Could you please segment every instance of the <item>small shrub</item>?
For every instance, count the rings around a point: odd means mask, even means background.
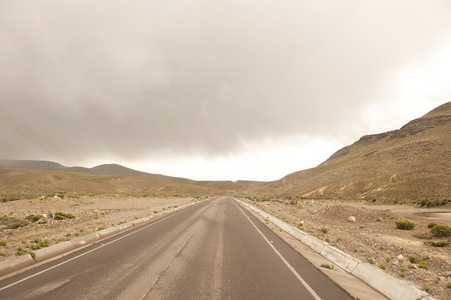
[[[6,256],[7,255],[4,249],[0,249],[0,256]]]
[[[368,263],[373,264],[375,264],[375,261],[371,258],[369,258],[367,259]]]
[[[409,262],[414,263],[418,263],[419,260],[418,259],[416,256],[412,256],[412,255],[408,257]]]
[[[450,245],[450,242],[446,241],[442,241],[434,242],[430,241],[432,242],[425,242],[425,244],[436,247],[446,247],[446,246]]]
[[[386,265],[384,263],[380,263],[379,266],[382,270],[385,270],[386,269]]]
[[[40,240],[39,243],[42,248],[47,247],[49,247],[49,240],[47,239],[43,239],[45,240]]]
[[[56,220],[63,220],[67,218],[67,219],[71,219],[75,218],[72,214],[60,212],[57,212],[55,213],[53,218]]]
[[[436,237],[446,237],[451,236],[451,227],[443,225],[436,225],[431,228],[431,234],[435,236]]]
[[[16,252],[17,255],[20,256],[26,253],[26,251],[20,246],[19,246]]]
[[[437,225],[439,224],[432,222],[428,224],[428,228],[432,228]]]
[[[25,220],[18,220],[8,225],[6,228],[11,229],[16,229],[20,227],[22,227],[29,226],[27,225],[31,223],[29,223]]]
[[[42,216],[40,215],[31,215],[27,217],[27,220],[32,222],[33,223],[34,223],[40,220]]]
[[[422,269],[428,270],[429,268],[427,262],[423,261],[421,261],[418,266],[420,268],[424,268]]]
[[[402,279],[403,278],[405,277],[405,272],[400,272],[399,275]]]
[[[37,250],[41,248],[40,244],[36,244],[34,243],[29,246],[28,247],[32,250]]]
[[[447,284],[447,288],[451,289],[451,282],[448,282]]]
[[[156,210],[154,210],[153,213],[156,214],[159,212]]]
[[[334,269],[334,266],[333,265],[325,264],[321,264],[321,267],[326,268],[332,270]]]
[[[416,224],[411,222],[408,220],[402,220],[395,222],[396,226],[397,229],[404,230],[413,230],[416,225]]]
[[[8,241],[5,239],[0,239],[0,246],[6,246]]]
[[[324,227],[322,227],[321,230],[325,235],[328,231],[328,228]]]

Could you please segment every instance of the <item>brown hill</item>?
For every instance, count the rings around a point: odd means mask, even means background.
[[[0,167],[21,169],[40,170],[67,171],[65,172],[80,172],[95,175],[141,175],[149,177],[160,178],[178,182],[191,184],[193,180],[183,178],[166,176],[164,175],[148,173],[139,171],[116,164],[104,164],[92,168],[80,167],[82,166],[70,167],[64,166],[58,163],[49,161],[29,160],[0,159]]]
[[[49,195],[62,194],[68,194],[74,196],[100,194],[118,194],[140,196],[176,196],[180,195],[189,196],[208,196],[220,193],[217,189],[185,184],[160,178],[155,178],[138,175],[93,175],[84,173],[44,170],[33,170],[4,168],[0,168],[0,202],[28,198],[32,198]]]
[[[0,167],[7,168],[34,170],[60,171],[69,172],[77,172],[95,175],[139,175],[156,179],[162,179],[178,183],[218,190],[218,193],[225,194],[229,194],[245,188],[259,184],[261,182],[251,181],[239,181],[235,182],[231,181],[197,181],[185,178],[175,177],[158,174],[147,173],[128,168],[118,164],[105,164],[90,168],[83,167],[79,166],[75,167],[67,167],[55,162],[48,161],[26,160],[22,160],[0,159]]]
[[[247,190],[248,194],[257,194],[261,197],[290,196],[318,198],[353,198],[405,200],[428,199],[442,199],[451,197],[451,102],[442,105],[420,118],[413,120],[398,130],[388,132],[380,134],[365,136],[353,144],[338,151],[318,167],[290,174],[280,180],[269,183]]]

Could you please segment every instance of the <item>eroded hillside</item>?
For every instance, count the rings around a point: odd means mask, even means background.
[[[318,167],[290,174],[280,180],[266,184],[246,192],[258,196],[263,197],[286,196],[317,198],[344,198],[389,199],[394,200],[441,199],[451,197],[451,101],[425,115],[410,122],[398,130],[363,137],[353,144],[338,151]]]

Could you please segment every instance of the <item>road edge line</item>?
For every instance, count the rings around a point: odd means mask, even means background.
[[[0,262],[0,281],[14,275],[14,273],[37,264],[45,262],[53,258],[63,255],[101,240],[105,239],[114,235],[131,229],[156,219],[153,217],[163,217],[170,216],[182,209],[188,208],[205,201],[211,200],[211,198],[203,201],[192,202],[178,206],[170,211],[164,211],[157,214],[133,220],[123,224],[115,226],[80,237],[64,242],[64,244],[71,243],[72,245],[67,244],[63,251],[61,248],[61,243],[35,251],[36,259],[33,259],[30,254],[23,255],[12,259]],[[1,290],[6,287],[0,288],[0,289]]]
[[[296,271],[282,255],[271,243],[258,228],[252,221],[242,210],[234,201],[233,202],[241,212],[254,227],[260,234],[267,243],[279,257],[290,270],[303,285],[313,297],[317,300],[322,300],[310,286],[305,281]]]
[[[334,263],[348,273],[358,278],[373,288],[389,298],[395,300],[417,299],[432,300],[437,300],[433,296],[419,289],[411,283],[399,279],[377,269],[369,264],[356,259],[348,254],[341,251],[297,228],[296,228],[256,207],[249,204],[241,200],[233,198],[245,208],[250,209],[271,222],[297,239],[311,248],[317,253]]]

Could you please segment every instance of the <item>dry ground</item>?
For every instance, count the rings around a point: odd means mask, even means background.
[[[360,201],[353,201],[309,200],[299,201],[297,205],[289,201],[275,201],[255,202],[247,200],[247,202],[323,240],[328,242],[359,260],[368,262],[394,276],[415,283],[419,288],[427,291],[439,299],[451,299],[451,246],[441,248],[425,245],[425,242],[443,240],[448,241],[449,237],[445,238],[428,240],[416,237],[420,234],[429,232],[427,225],[432,222],[444,225],[451,226],[451,205],[432,208],[418,208],[414,206],[398,205],[383,206],[379,205],[373,205]],[[395,221],[407,219],[417,224],[414,230],[396,230]],[[428,270],[419,267],[421,262],[427,263]],[[409,262],[409,257],[415,257],[419,260],[414,263]],[[356,222],[349,222],[347,218],[354,215]]]
[[[50,245],[76,237],[92,233],[98,230],[154,214],[197,200],[192,198],[163,198],[106,196],[71,198],[62,199],[57,196],[26,200],[20,200],[0,203],[0,217],[10,219],[26,220],[29,215],[47,215],[47,218],[42,217],[40,221],[32,223],[28,226],[15,229],[6,229],[4,225],[0,225],[0,261],[11,259],[17,256],[17,249],[20,247],[26,251],[30,251],[35,239],[43,240],[48,239]],[[56,220],[51,218],[57,212],[70,213],[76,218],[61,220]]]
[[[430,222],[451,226],[451,205],[428,209],[402,205],[381,206],[359,201],[354,202],[310,200],[299,201],[297,205],[291,205],[289,201],[277,201],[255,202],[247,201],[285,221],[335,246],[362,261],[374,262],[374,267],[385,268],[385,272],[397,277],[413,282],[439,299],[451,299],[451,247],[438,248],[426,245],[427,240],[414,237],[430,231],[427,226]],[[45,224],[32,223],[28,226],[15,229],[6,229],[0,224],[0,261],[17,257],[17,248],[21,247],[26,251],[31,251],[30,247],[35,239],[49,239],[50,245],[124,222],[150,215],[197,200],[192,198],[163,198],[102,196],[92,197],[84,196],[79,198],[68,198],[50,197],[28,200],[22,200],[0,203],[0,217],[24,219],[31,215],[48,215]],[[407,219],[417,224],[413,231],[396,230],[395,221]],[[55,220],[49,216],[58,211],[74,215],[75,219]],[[421,261],[427,262],[428,270],[418,267]],[[409,262],[409,256],[414,256],[419,260],[415,263]],[[356,218],[356,223],[348,222],[349,215]],[[448,240],[444,238],[432,241]],[[6,245],[2,245],[2,241],[6,241]]]

